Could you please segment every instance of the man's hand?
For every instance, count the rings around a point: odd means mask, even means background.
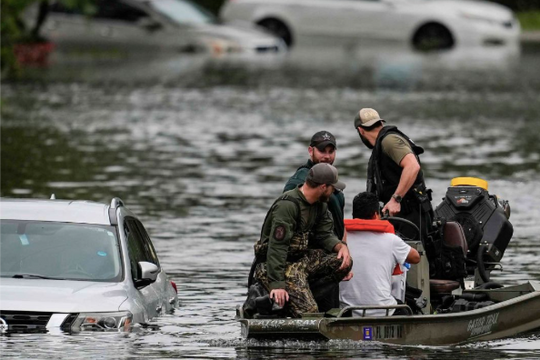
[[[354,276],[352,271],[351,271],[341,280],[344,281],[348,281],[354,277],[352,276]]]
[[[394,216],[400,212],[401,210],[401,204],[397,202],[394,198],[391,198],[389,202],[383,207],[382,212],[384,214],[388,211],[390,216]]]
[[[289,301],[289,295],[287,291],[283,289],[275,289],[270,292],[270,298],[274,300],[280,307],[284,307],[285,302]]]
[[[351,262],[351,260],[349,250],[347,246],[341,243],[335,246],[334,252],[336,249],[338,253],[337,256],[338,259],[343,259],[342,263],[339,269],[340,270],[342,270],[350,266]]]

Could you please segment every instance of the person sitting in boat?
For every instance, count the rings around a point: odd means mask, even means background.
[[[337,142],[335,137],[330,132],[322,130],[315,133],[311,138],[308,149],[309,157],[308,161],[299,167],[293,175],[288,180],[284,188],[284,192],[291,190],[304,183],[310,168],[319,163],[327,163],[333,165],[337,152]],[[334,227],[333,230],[339,240],[346,242],[344,224],[344,210],[345,200],[343,192],[336,189],[331,195],[328,204],[328,209],[331,213]],[[339,287],[336,283],[333,289],[328,289],[328,296],[316,299],[319,307],[319,311],[324,312],[339,307]]]
[[[398,300],[392,296],[392,274],[397,264],[411,263],[416,264],[420,262],[420,256],[418,252],[407,244],[399,237],[394,234],[394,228],[389,221],[380,219],[380,209],[379,200],[376,194],[368,192],[361,192],[353,199],[353,219],[345,219],[345,226],[347,233],[348,244],[351,256],[354,261],[353,271],[355,275],[350,281],[340,283],[340,302],[342,307],[349,306],[371,305],[388,306],[398,304]],[[387,311],[383,309],[365,311],[367,316],[384,316]],[[390,310],[389,314],[400,314],[399,310]],[[353,315],[362,316],[362,311],[356,310]]]
[[[285,193],[276,200],[270,209],[262,226],[261,237],[255,245],[255,253],[258,263],[255,268],[254,278],[270,293],[270,297],[281,307],[285,306],[284,311],[287,316],[299,317],[304,313],[318,312],[318,307],[310,287],[310,282],[315,281],[320,285],[322,280],[329,282],[338,283],[349,273],[352,265],[348,248],[333,232],[333,222],[327,203],[334,190],[344,190],[345,184],[338,180],[338,173],[336,168],[326,163],[318,163],[309,170],[305,183]]]

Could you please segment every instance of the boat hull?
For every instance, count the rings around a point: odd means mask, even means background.
[[[511,336],[540,327],[540,282],[530,282],[519,286],[485,291],[493,298],[498,299],[496,304],[475,310],[452,313],[428,315],[373,317],[323,317],[323,315],[296,319],[239,319],[242,325],[242,334],[249,338],[295,338],[346,339],[358,341],[377,341],[396,344],[447,345],[483,340],[491,340]]]

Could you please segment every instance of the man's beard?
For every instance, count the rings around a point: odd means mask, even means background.
[[[333,162],[331,161],[321,161],[321,159],[317,158],[314,156],[312,157],[312,161],[314,164],[323,163],[327,163],[331,165],[333,165]]]
[[[327,194],[325,193],[320,196],[319,201],[324,203],[328,203],[332,194],[333,193]]]
[[[361,135],[360,131],[358,131],[358,133],[361,139],[365,146],[369,149],[373,149],[374,147],[366,138]]]

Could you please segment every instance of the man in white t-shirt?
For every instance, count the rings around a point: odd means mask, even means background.
[[[357,195],[353,201],[353,219],[345,219],[345,226],[347,233],[348,245],[351,257],[354,261],[353,267],[354,277],[349,281],[340,283],[340,302],[342,307],[348,306],[371,305],[397,305],[397,300],[391,295],[392,285],[392,275],[396,264],[402,264],[406,262],[413,264],[419,263],[420,259],[419,253],[394,234],[394,229],[391,223],[386,220],[380,220],[380,212],[379,201],[376,194],[365,192]],[[366,310],[366,316],[384,316],[387,310]],[[354,311],[354,316],[362,316],[362,311]],[[395,310],[391,310],[389,314],[394,314]]]

